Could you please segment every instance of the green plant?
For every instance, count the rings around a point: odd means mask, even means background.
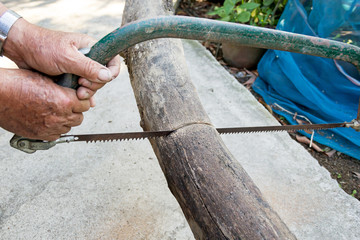
[[[276,26],[283,10],[288,0],[225,0],[223,6],[219,7],[215,7],[214,10],[207,13],[210,15],[218,15],[221,20],[230,22],[245,23],[252,25],[265,27],[266,26]]]
[[[357,190],[353,190],[352,195],[351,193],[352,198],[353,196],[354,198],[357,193]]]

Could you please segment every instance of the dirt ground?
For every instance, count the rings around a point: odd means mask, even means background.
[[[330,173],[332,178],[336,179],[342,189],[349,194],[360,200],[360,161],[356,159],[317,143],[315,143],[313,147],[309,147],[308,140],[298,134],[291,133],[292,138],[296,140],[307,149],[312,156],[318,161],[320,165],[326,168]],[[222,56],[221,45],[217,43],[204,42],[203,44],[230,73],[242,84],[247,87],[252,94],[270,111],[271,111],[270,107],[266,105],[262,98],[251,89],[252,80],[255,80],[258,71],[249,71],[245,69],[240,69],[228,65],[224,60]],[[216,6],[220,6],[221,1],[211,0],[182,0],[176,12],[177,15],[181,15],[216,19],[216,16],[210,16],[206,14]],[[273,115],[278,119],[280,123],[285,124],[280,116]]]

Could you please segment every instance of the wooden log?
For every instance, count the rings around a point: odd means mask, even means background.
[[[287,227],[269,205],[248,175],[226,147],[215,129],[201,104],[195,88],[191,82],[188,74],[181,41],[172,39],[159,39],[145,42],[128,49],[124,55],[129,71],[132,85],[141,117],[141,126],[147,131],[178,129],[174,133],[167,137],[152,139],[151,143],[168,183],[169,188],[179,203],[196,239],[296,239]],[[123,24],[139,19],[164,15],[172,14],[172,0],[154,0],[150,1],[136,0],[127,0],[123,17]]]

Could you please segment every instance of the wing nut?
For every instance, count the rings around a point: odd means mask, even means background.
[[[360,132],[360,122],[356,119],[353,120],[349,123],[346,124],[346,127],[350,127],[354,129],[355,131]]]

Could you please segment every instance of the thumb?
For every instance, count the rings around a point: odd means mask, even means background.
[[[75,60],[71,65],[69,70],[74,74],[83,77],[88,80],[92,82],[101,83],[105,83],[111,81],[113,77],[111,71],[107,68],[99,63],[87,57],[80,52],[78,50],[75,57]]]

